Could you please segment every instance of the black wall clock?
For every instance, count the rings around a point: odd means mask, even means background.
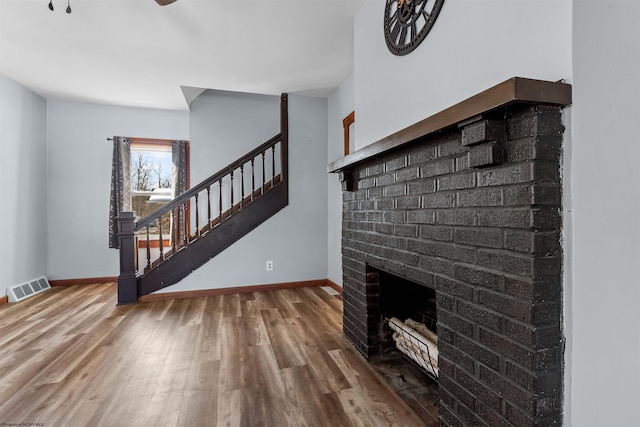
[[[425,38],[431,29],[444,3],[444,0],[386,0],[386,4],[384,18],[384,35],[388,49],[394,54],[399,56],[408,54],[416,48]]]

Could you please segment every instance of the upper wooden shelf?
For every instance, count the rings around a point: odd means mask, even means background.
[[[518,77],[514,77],[499,84],[401,130],[333,162],[328,165],[328,172],[338,172],[367,159],[395,148],[429,134],[446,128],[478,115],[515,103],[526,103],[565,106],[570,105],[572,101],[572,86],[562,82],[551,82]]]

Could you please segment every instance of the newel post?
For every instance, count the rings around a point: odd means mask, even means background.
[[[281,162],[282,180],[285,184],[285,189],[287,200],[288,202],[289,192],[288,175],[289,177],[288,158],[289,132],[288,107],[288,94],[284,93],[281,95],[280,112],[280,121],[281,143]]]
[[[135,222],[135,216],[134,212],[121,212],[117,218],[118,228],[118,234],[120,245],[119,253],[120,255],[120,272],[118,280],[118,305],[132,304],[137,303],[138,298],[137,285],[137,260],[136,239],[134,230]]]

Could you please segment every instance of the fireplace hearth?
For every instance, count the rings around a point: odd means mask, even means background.
[[[560,162],[563,136],[562,107],[570,103],[570,85],[522,79],[512,79],[332,164],[329,171],[339,172],[343,187],[343,241],[344,334],[366,358],[380,358],[393,343],[386,318],[413,319],[428,325],[437,335],[440,406],[439,419],[442,426],[477,425],[544,426],[562,423],[561,245],[561,199]]]
[[[380,348],[376,353],[381,354],[387,353],[391,349],[398,350],[429,376],[436,378],[438,369],[437,360],[438,356],[437,343],[437,319],[435,290],[386,272],[369,268],[368,281],[370,285],[377,279],[380,289],[378,302],[371,301],[380,305],[380,316],[378,325]]]

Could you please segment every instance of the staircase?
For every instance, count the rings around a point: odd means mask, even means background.
[[[118,305],[137,303],[139,297],[176,283],[201,266],[282,209],[288,204],[288,98],[284,93],[281,97],[280,133],[145,217],[136,222],[134,212],[121,212],[118,218],[118,233],[120,240],[120,275],[118,281]],[[146,256],[138,259],[138,246],[146,248]],[[138,245],[139,240],[147,244]],[[152,250],[156,245],[158,250]]]

